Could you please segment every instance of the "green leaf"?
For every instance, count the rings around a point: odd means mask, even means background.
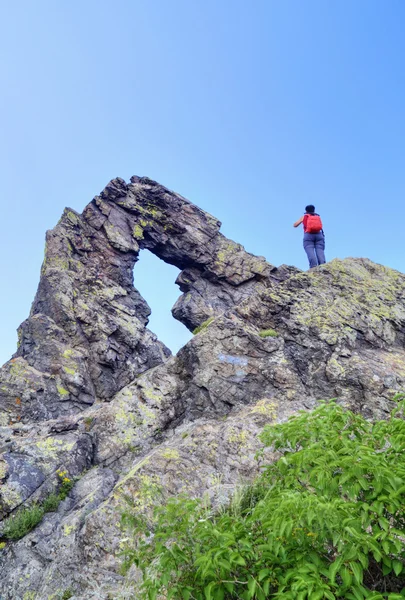
[[[269,593],[270,585],[271,581],[270,580],[266,580],[262,585],[263,590],[266,595]]]
[[[405,485],[402,485],[394,494],[395,497],[397,497],[397,496],[405,494]]]
[[[263,569],[259,571],[257,578],[257,579],[260,583],[267,575],[271,573],[271,570],[269,569]]]
[[[378,520],[378,522],[382,528],[386,531],[389,529],[389,522],[386,518],[382,517],[381,516]]]
[[[396,575],[398,576],[402,571],[404,566],[401,562],[397,560],[393,560],[392,565],[393,563],[393,569]]]
[[[343,560],[340,556],[332,563],[331,564],[329,568],[329,577],[331,582],[334,583],[335,581],[336,575],[342,564]]]
[[[250,596],[250,598],[253,598],[254,596],[257,582],[256,581],[254,578],[250,577],[248,580],[248,589]]]
[[[219,588],[218,586],[214,591],[213,596],[213,600],[224,600],[225,592],[225,591],[221,584]]]
[[[352,571],[357,584],[361,584],[363,579],[363,571],[361,567],[361,566],[354,562],[350,562],[349,564],[350,568]]]
[[[346,588],[350,588],[352,581],[352,576],[350,572],[346,567],[342,567],[339,572],[340,575],[342,579],[343,583]]]
[[[352,600],[363,600],[364,596],[359,591],[354,588],[352,589],[352,593],[347,595],[347,599]]]
[[[212,589],[215,585],[215,582],[211,582],[204,588],[204,592],[206,600],[212,600]]]

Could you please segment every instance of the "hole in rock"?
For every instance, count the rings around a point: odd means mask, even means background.
[[[152,311],[149,320],[148,327],[174,354],[191,339],[192,335],[182,323],[173,318],[171,310],[176,301],[181,294],[179,287],[174,283],[179,273],[179,269],[163,261],[147,250],[140,251],[139,259],[134,268],[134,286],[147,302]]]

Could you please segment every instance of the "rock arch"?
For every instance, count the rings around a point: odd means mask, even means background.
[[[29,317],[19,328],[19,348],[13,359],[3,367],[2,379],[5,383],[0,394],[0,405],[3,409],[3,419],[47,419],[84,408],[98,399],[108,401],[120,389],[141,373],[165,361],[171,353],[147,328],[150,309],[133,284],[133,269],[141,249],[148,249],[161,259],[181,269],[177,282],[182,293],[172,310],[173,316],[192,330],[208,318],[218,315],[250,295],[257,286],[268,285],[288,275],[287,271],[273,267],[263,258],[247,253],[242,246],[224,237],[220,232],[221,222],[172,191],[145,177],[132,177],[128,184],[121,178],[114,179],[87,205],[82,214],[67,208],[55,228],[47,232],[45,254],[39,286]]]

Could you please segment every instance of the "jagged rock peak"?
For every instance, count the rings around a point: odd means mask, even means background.
[[[148,178],[132,177],[129,184],[119,178],[112,180],[101,193],[89,203],[81,214],[67,208],[55,228],[47,232],[45,254],[39,286],[29,317],[19,328],[19,348],[12,361],[3,367],[2,378],[4,383],[0,398],[3,421],[49,418],[82,410],[97,399],[107,400],[142,372],[165,361],[171,352],[146,328],[150,309],[134,286],[133,270],[141,249],[148,249],[163,260],[182,269],[177,281],[183,294],[173,307],[173,315],[192,330],[207,319],[218,315],[251,295],[257,287],[281,280],[291,274],[287,268],[276,269],[263,258],[247,253],[242,246],[226,238],[219,231],[221,222],[182,197]]]

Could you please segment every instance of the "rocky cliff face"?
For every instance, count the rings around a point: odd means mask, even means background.
[[[372,418],[387,413],[394,393],[405,388],[405,276],[364,259],[335,260],[306,274],[287,266],[277,268],[221,235],[219,221],[178,195],[146,178],[132,177],[130,184],[116,178],[79,214],[67,208],[57,226],[48,233],[40,283],[29,318],[19,327],[19,351],[0,371],[0,530],[21,507],[44,501],[60,485],[58,471],[66,471],[75,484],[68,497],[30,533],[16,543],[7,541],[0,553],[0,595],[4,600],[61,598],[67,590],[77,599],[130,597],[131,583],[119,575],[120,517],[125,496],[131,497],[136,509],[147,516],[152,504],[162,495],[186,491],[193,495],[209,494],[215,502],[227,497],[237,483],[256,474],[257,434],[266,423],[282,420],[300,409],[311,409],[318,399],[335,397]],[[150,308],[132,284],[140,249],[146,249],[182,270],[177,280],[182,293],[172,313],[190,329],[203,325],[200,332],[174,357],[147,327]]]

